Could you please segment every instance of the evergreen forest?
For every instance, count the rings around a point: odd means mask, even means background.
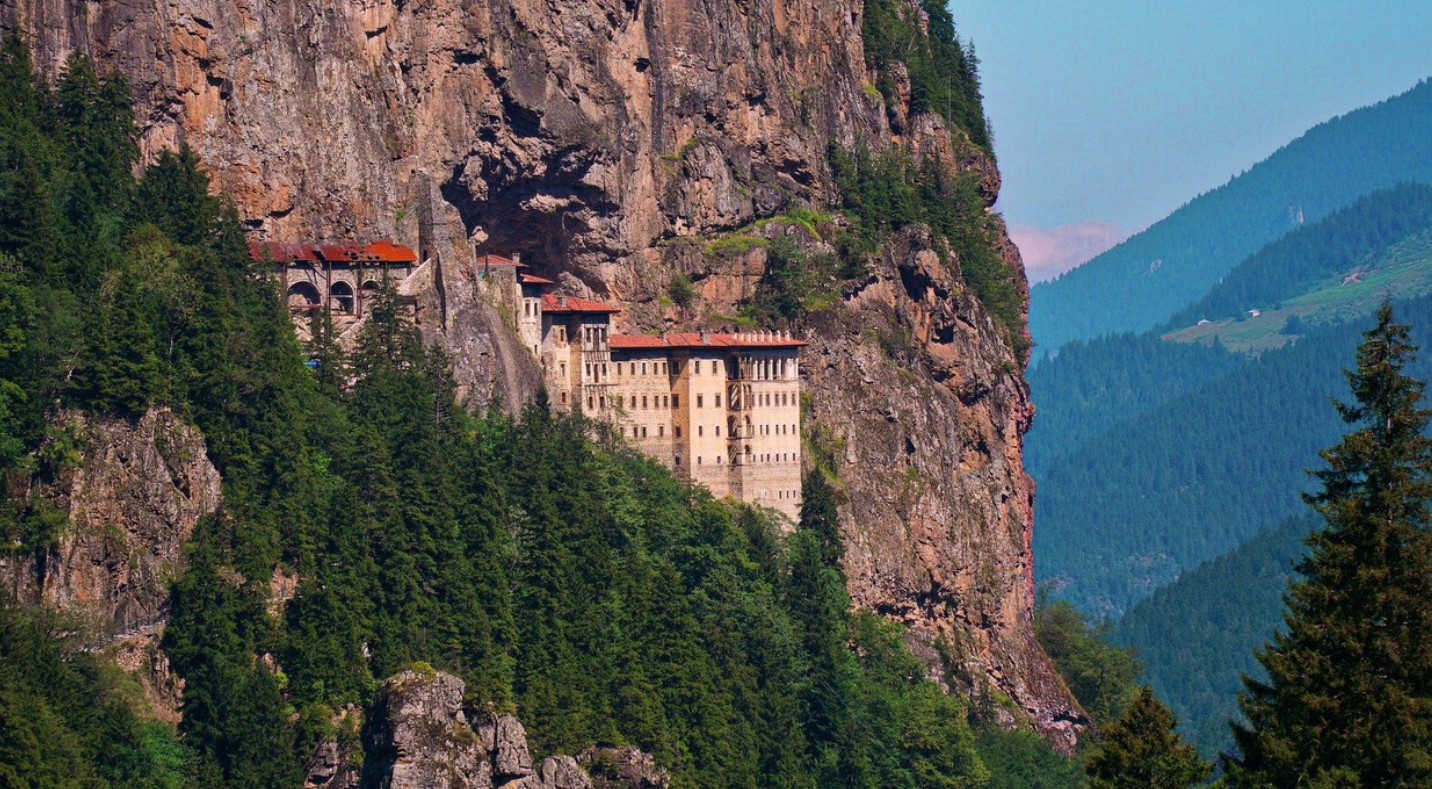
[[[1282,613],[1281,593],[1293,576],[1293,567],[1306,551],[1305,538],[1318,524],[1311,512],[1291,518],[1187,572],[1136,604],[1111,629],[1111,640],[1132,648],[1144,667],[1144,678],[1180,719],[1186,733],[1205,758],[1213,759],[1234,749],[1228,722],[1238,716],[1236,699],[1242,674],[1260,676],[1254,652],[1277,627]]]

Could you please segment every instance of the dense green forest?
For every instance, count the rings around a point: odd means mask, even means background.
[[[1152,334],[1119,334],[1088,341],[1076,341],[1033,364],[1026,377],[1037,409],[1035,423],[1025,440],[1025,468],[1037,480],[1043,480],[1063,455],[1116,425],[1146,413],[1243,363],[1246,359],[1213,346],[1168,344]]]
[[[1303,293],[1322,280],[1374,265],[1385,252],[1406,238],[1432,229],[1432,187],[1424,184],[1405,184],[1369,195],[1315,223],[1300,228],[1275,241],[1235,267],[1208,294],[1167,321],[1170,329],[1194,324],[1201,319],[1214,320],[1239,317],[1251,309],[1271,309],[1283,300]]]
[[[1048,352],[1070,341],[1129,331],[1140,332],[1161,323],[1203,295],[1242,260],[1295,227],[1297,215],[1312,223],[1366,194],[1404,182],[1432,180],[1432,149],[1425,144],[1432,127],[1432,82],[1423,82],[1404,94],[1323,123],[1221,187],[1196,198],[1156,224],[1082,266],[1032,289],[1030,327],[1035,342]]]
[[[1283,609],[1281,594],[1292,573],[1292,566],[1306,553],[1305,537],[1319,524],[1312,512],[1288,519],[1245,542],[1228,553],[1199,565],[1138,603],[1119,620],[1111,633],[1113,641],[1133,647],[1143,664],[1147,681],[1176,713],[1186,734],[1208,759],[1231,750],[1233,741],[1228,721],[1236,716],[1241,674],[1258,674],[1254,650],[1268,639],[1280,621]]]
[[[161,645],[186,686],[178,732],[151,721],[112,670],[64,642],[40,614],[0,607],[1,763],[65,786],[294,787],[301,764],[343,704],[365,705],[380,679],[419,661],[465,678],[472,708],[517,711],[538,754],[602,743],[631,743],[654,753],[680,786],[1034,787],[1061,783],[1071,765],[1030,734],[997,730],[992,712],[941,692],[906,649],[899,628],[871,614],[851,613],[834,525],[835,491],[813,474],[799,528],[786,536],[767,513],[710,498],[578,417],[554,413],[541,397],[518,417],[469,417],[455,401],[445,358],[422,343],[393,300],[378,296],[355,353],[340,353],[320,318],[312,349],[300,349],[275,287],[252,270],[235,215],[213,196],[193,154],[167,152],[134,177],[138,153],[126,85],[76,55],[53,90],[34,76],[24,47],[12,37],[0,55],[0,354],[0,469],[10,481],[54,474],[70,453],[36,452],[56,439],[49,419],[57,405],[124,419],[164,405],[199,427],[223,479],[224,507],[196,527]],[[6,551],[43,557],[63,524],[44,503],[13,494],[0,507]],[[295,597],[275,616],[269,612],[271,578],[280,570],[301,579]]]
[[[1316,464],[1316,452],[1337,437],[1340,424],[1325,404],[1344,387],[1342,373],[1362,326],[1361,322],[1318,331],[1283,349],[1267,352],[1129,421],[1122,422],[1068,452],[1040,478],[1035,545],[1038,577],[1055,582],[1061,595],[1087,611],[1116,615],[1183,571],[1227,550],[1301,509],[1299,494],[1309,484],[1304,470]],[[1432,299],[1420,298],[1399,304],[1399,311],[1415,327],[1432,327]],[[1432,369],[1424,358],[1411,372],[1420,376]]]
[[[103,659],[86,651],[76,636],[77,624],[54,612],[16,607],[0,594],[0,787],[131,787],[135,789],[174,789],[185,786],[192,752],[179,742],[171,726],[146,719],[135,712],[141,690],[126,676]]]

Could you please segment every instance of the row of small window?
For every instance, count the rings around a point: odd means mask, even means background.
[[[648,395],[642,395],[639,401],[634,394],[631,400],[631,406],[634,410],[638,408],[645,409],[652,407],[662,409],[679,408],[679,395],[652,395],[649,400]],[[623,396],[619,395],[614,397],[616,408],[622,408],[626,405]]]
[[[650,373],[658,375],[668,375],[669,366],[667,361],[663,360],[650,361],[652,362],[643,361],[639,363],[635,361],[627,362],[625,364],[629,365],[627,375],[638,375],[638,364],[640,364],[640,375],[648,375],[648,365],[650,365]],[[624,363],[619,361],[616,365],[616,374],[619,378],[624,375],[623,368]]]
[[[799,498],[799,492],[793,489],[791,490],[786,490],[778,491],[778,499],[785,500],[791,500]]]
[[[753,455],[747,459],[747,463],[776,463],[793,462],[797,460],[796,453],[765,453]],[[715,465],[724,465],[724,456],[717,455],[715,459]],[[682,462],[681,455],[674,457],[675,465],[680,466]],[[700,466],[704,465],[702,456],[697,456],[696,465]]]
[[[782,435],[795,435],[797,426],[793,424],[788,425],[782,424],[764,424],[759,426],[760,434],[765,435],[777,434]],[[648,427],[632,425],[632,438],[648,438]],[[664,425],[657,425],[658,437],[665,437]],[[674,426],[674,436],[678,438],[682,436],[681,426]],[[722,434],[720,425],[714,425],[714,435],[719,438]],[[698,425],[698,437],[704,437],[704,425]]]

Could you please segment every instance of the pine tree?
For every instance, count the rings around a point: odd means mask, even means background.
[[[1106,728],[1098,750],[1092,755],[1087,766],[1091,789],[1183,789],[1206,779],[1210,773],[1209,765],[1200,760],[1194,747],[1184,743],[1175,731],[1177,720],[1171,711],[1155,697],[1151,689],[1146,685],[1124,715]]]
[[[800,528],[812,532],[820,541],[822,548],[822,558],[828,566],[837,566],[844,553],[839,528],[839,518],[834,490],[819,469],[812,469],[805,477],[803,484],[803,498],[800,517]]]
[[[1268,676],[1267,682],[1247,678],[1240,704],[1249,724],[1234,726],[1241,756],[1230,772],[1236,785],[1248,786],[1426,786],[1432,783],[1432,553],[1428,501],[1432,494],[1432,442],[1426,435],[1432,412],[1423,406],[1424,383],[1403,374],[1416,353],[1406,326],[1394,323],[1391,307],[1384,304],[1358,351],[1357,369],[1346,373],[1356,404],[1336,404],[1344,422],[1358,426],[1337,445],[1320,453],[1328,467],[1315,473],[1323,490],[1306,498],[1328,524],[1308,538],[1312,551],[1286,595],[1285,630],[1257,655]]]

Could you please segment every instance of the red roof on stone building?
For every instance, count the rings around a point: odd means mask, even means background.
[[[522,284],[543,285],[553,285],[556,283],[553,280],[538,276],[529,274],[520,274],[520,280]]]
[[[615,350],[663,349],[682,348],[800,348],[808,343],[791,337],[787,334],[772,332],[747,332],[731,334],[689,332],[660,335],[615,335],[610,338],[610,347]]]
[[[576,297],[546,294],[542,296],[541,305],[543,313],[604,313],[609,314],[622,312],[621,308],[600,302]]]
[[[397,263],[410,264],[417,262],[417,255],[412,249],[386,240],[379,240],[366,245],[354,242],[339,244],[323,244],[289,243],[251,240],[249,244],[250,255],[255,261],[289,264],[300,262],[316,263],[322,261],[333,263]]]

